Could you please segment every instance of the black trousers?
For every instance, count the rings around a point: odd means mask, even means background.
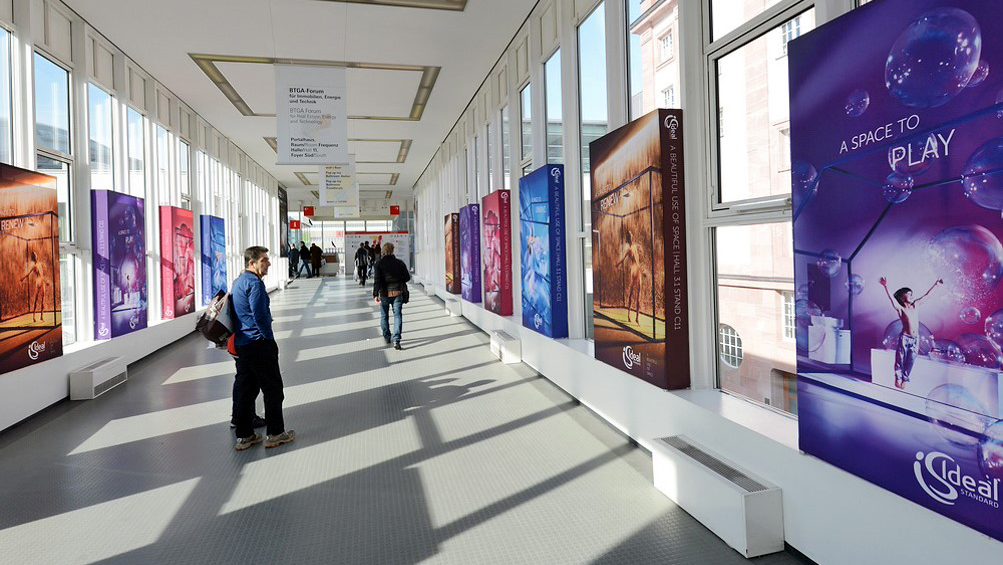
[[[283,385],[278,362],[278,349],[275,341],[266,339],[248,343],[237,347],[239,357],[235,360],[237,372],[234,395],[234,405],[235,433],[238,438],[251,437],[254,433],[252,425],[255,412],[255,401],[260,391],[264,395],[265,418],[267,422],[267,434],[278,435],[285,431],[282,413],[282,403],[284,399]]]
[[[367,268],[364,264],[357,267],[357,273],[361,283],[365,284],[367,277]]]

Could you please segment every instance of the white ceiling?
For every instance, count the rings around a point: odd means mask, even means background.
[[[304,186],[297,174],[316,170],[310,166],[277,166],[275,153],[264,138],[276,136],[276,118],[242,115],[193,61],[189,54],[325,60],[441,68],[420,121],[350,119],[349,138],[380,141],[349,141],[359,161],[380,161],[357,165],[363,183],[377,183],[362,189],[372,197],[392,190],[394,199],[410,197],[412,186],[537,0],[469,0],[464,12],[324,0],[64,0],[80,15],[288,188]],[[350,115],[409,116],[422,73],[414,70],[348,69],[348,107]],[[267,64],[220,62],[215,63],[255,114],[275,113],[274,67]],[[402,140],[413,140],[405,163],[396,163]],[[400,174],[395,186],[386,185],[394,173]],[[317,175],[307,175],[313,183]]]

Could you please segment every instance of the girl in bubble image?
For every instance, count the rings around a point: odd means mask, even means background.
[[[639,324],[640,292],[642,279],[644,276],[642,269],[640,244],[633,242],[631,232],[628,228],[625,233],[625,237],[626,241],[622,255],[616,266],[624,265],[628,275],[628,282],[626,292],[627,321],[630,322],[631,303],[634,302],[635,323]]]
[[[29,297],[31,301],[32,322],[35,322],[35,312],[38,311],[39,315],[39,321],[44,321],[44,292],[47,285],[43,272],[43,265],[38,262],[36,253],[32,250],[27,272],[21,280],[28,280],[31,275],[35,274],[34,284],[29,283]]]
[[[903,389],[910,376],[918,352],[919,330],[920,324],[917,304],[926,297],[939,285],[943,284],[943,279],[938,279],[925,294],[914,300],[912,290],[906,287],[901,288],[895,291],[894,295],[889,292],[886,278],[882,276],[879,280],[902,323],[902,332],[898,339],[894,365],[895,381],[896,388]]]

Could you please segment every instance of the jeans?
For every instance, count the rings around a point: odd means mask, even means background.
[[[282,403],[284,399],[283,385],[278,362],[278,349],[275,340],[261,339],[237,347],[239,357],[236,359],[237,373],[234,389],[234,407],[235,433],[237,438],[249,437],[253,435],[253,418],[255,414],[255,401],[260,391],[264,397],[265,416],[267,423],[267,434],[278,435],[285,431],[282,413]]]
[[[401,342],[403,297],[399,296],[393,297],[381,296],[381,300],[380,304],[382,312],[381,321],[381,328],[385,339],[389,339],[396,343]],[[392,306],[394,317],[394,331],[391,335],[389,324],[389,313]]]
[[[302,261],[296,275],[302,274],[303,268],[306,268],[308,277],[312,277],[313,273],[309,261]]]
[[[899,337],[899,343],[896,351],[894,367],[895,378],[905,381],[910,381],[909,377],[913,367],[918,351],[918,337],[902,333]]]

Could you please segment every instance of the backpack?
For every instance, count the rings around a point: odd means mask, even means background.
[[[218,348],[226,348],[234,335],[230,304],[230,295],[225,291],[220,289],[210,301],[208,306],[196,319],[195,329]]]

